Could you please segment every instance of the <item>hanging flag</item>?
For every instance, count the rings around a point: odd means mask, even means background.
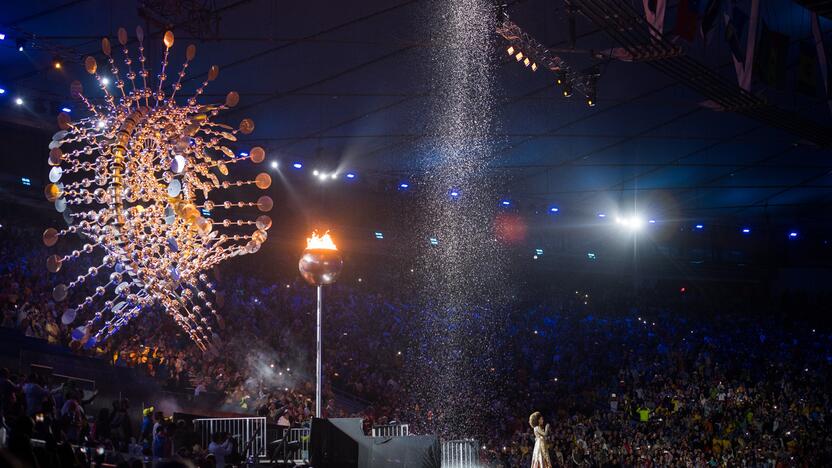
[[[706,3],[700,28],[700,32],[703,38],[703,40],[707,45],[708,37],[710,32],[716,24],[719,15],[718,14],[721,6],[722,0],[706,0]]]
[[[730,18],[725,14],[726,32],[726,39],[730,48],[739,86],[746,91],[750,91],[755,59],[755,50],[757,43],[757,27],[759,16],[760,0],[751,0],[750,16],[746,16],[742,11],[735,6],[732,10],[732,14]],[[741,47],[741,37],[744,29],[747,29],[745,50]]]
[[[764,22],[761,30],[761,34],[759,46],[759,52],[756,56],[754,63],[757,75],[765,84],[781,89],[785,89],[786,79],[787,57],[789,42],[789,37],[776,31],[770,30]]]
[[[730,18],[726,15],[725,19],[726,24],[725,29],[725,39],[733,56],[736,61],[743,63],[745,62],[745,52],[742,47],[741,42],[741,38],[749,18],[738,8],[734,6]]]
[[[828,60],[824,44],[822,32],[820,28],[819,21],[816,13],[812,13],[810,17],[811,24],[814,42],[816,47],[816,55],[820,69],[822,82],[824,86],[825,94],[830,112],[832,112],[832,96],[830,96],[830,90],[832,90],[832,80],[829,73],[828,66]]]
[[[666,0],[643,0],[643,5],[646,19],[649,25],[652,27],[650,31],[653,36],[658,38],[659,35],[663,33],[666,8]]]
[[[698,0],[680,0],[677,6],[677,15],[675,27],[675,34],[688,41],[693,41],[695,36],[698,18]]]
[[[796,82],[795,86],[797,91],[813,97],[816,95],[816,87],[817,77],[816,75],[817,63],[814,44],[802,41],[800,45]]]

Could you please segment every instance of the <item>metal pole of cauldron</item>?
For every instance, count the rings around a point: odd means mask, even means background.
[[[334,284],[343,266],[343,260],[328,232],[319,237],[316,232],[312,232],[312,237],[307,239],[307,246],[299,262],[299,270],[303,278],[311,285],[316,286],[317,292],[316,343],[316,399],[315,416],[319,419],[322,415],[322,331],[323,285]]]
[[[317,327],[316,334],[317,338],[316,357],[316,391],[315,414],[315,418],[321,418],[322,388],[322,285],[317,285]]]

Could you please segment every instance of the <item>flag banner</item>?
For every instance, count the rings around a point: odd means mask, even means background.
[[[801,41],[799,49],[799,57],[795,85],[798,92],[814,97],[816,94],[816,88],[817,76],[816,72],[817,66],[816,54],[814,44],[805,41]]]
[[[726,14],[725,21],[725,39],[735,60],[742,63],[745,63],[745,52],[741,44],[741,38],[749,18],[738,8],[734,6],[730,18]]]
[[[689,42],[694,40],[696,32],[698,17],[698,0],[680,0],[677,7],[677,15],[674,33]]]
[[[772,30],[764,23],[761,30],[761,34],[758,52],[754,61],[757,75],[761,81],[768,85],[780,89],[784,89],[786,84],[787,57],[789,42],[789,37],[778,32]]]
[[[666,0],[643,0],[644,11],[646,20],[652,27],[651,34],[655,37],[663,33],[664,24],[666,9]]]
[[[746,91],[751,91],[751,81],[754,70],[755,52],[757,41],[757,29],[760,1],[752,0],[750,16],[746,16],[740,9],[734,6],[730,17],[726,14],[724,18],[726,23],[725,36],[730,48],[739,86]],[[744,50],[741,46],[742,32],[747,29],[746,46]]]
[[[709,34],[716,24],[718,18],[722,0],[707,0],[700,27],[700,32],[703,38],[704,43],[707,45]]]
[[[813,37],[816,49],[816,55],[821,74],[820,74],[823,85],[828,106],[832,114],[832,99],[830,99],[830,90],[832,90],[832,81],[828,69],[828,62],[829,62],[825,48],[822,31],[820,27],[818,17],[816,13],[812,13],[810,18],[812,29]]]

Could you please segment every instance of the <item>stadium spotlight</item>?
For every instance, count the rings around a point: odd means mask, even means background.
[[[562,93],[563,97],[571,97],[573,93],[572,88],[572,83],[568,82],[564,82],[562,86]]]
[[[277,169],[279,166],[279,162],[275,160],[273,161],[271,161],[271,166],[273,169]]]
[[[23,99],[19,97],[18,96],[15,100],[15,104],[18,106],[22,106],[24,103]]]
[[[643,228],[644,224],[645,224],[644,219],[636,215],[629,217],[623,217],[617,216],[615,219],[615,223],[631,231],[637,231]]]

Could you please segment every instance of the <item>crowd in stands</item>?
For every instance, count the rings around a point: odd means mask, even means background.
[[[540,410],[551,427],[549,447],[555,466],[827,466],[832,464],[832,374],[832,336],[828,331],[773,313],[789,305],[767,303],[753,291],[734,293],[701,293],[656,286],[633,295],[631,288],[555,291],[542,300],[511,303],[511,324],[499,338],[498,349],[511,358],[502,372],[509,375],[492,404],[501,413],[479,437],[489,464],[514,467],[529,465],[533,443],[527,415]],[[307,420],[313,411],[314,293],[299,280],[275,281],[264,275],[223,274],[221,281],[221,317],[215,351],[203,354],[164,317],[150,314],[89,350],[71,341],[72,326],[60,323],[65,304],[55,304],[50,295],[54,279],[44,273],[45,252],[30,231],[4,227],[0,231],[0,311],[3,327],[124,366],[138,368],[174,387],[223,394],[222,410],[266,416],[274,424],[293,427]],[[405,294],[377,293],[358,284],[340,284],[327,290],[325,385],[326,416],[365,416],[369,425],[396,420],[424,427],[425,415],[409,396],[406,382],[408,353],[415,349],[422,315]],[[50,385],[36,376],[16,376],[2,372],[3,412],[11,451],[32,434],[50,434],[55,442],[92,440],[125,453],[171,456],[178,446],[185,455],[210,467],[231,450],[228,439],[215,439],[212,454],[194,442],[192,428],[121,400],[92,414],[86,411],[97,403],[75,387]],[[347,395],[361,407],[341,406],[339,395]]]

